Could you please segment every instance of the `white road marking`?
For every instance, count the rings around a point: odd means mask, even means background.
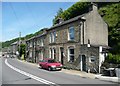
[[[54,83],[49,81],[36,76],[29,73],[23,71],[15,67],[14,67],[7,62],[7,58],[5,61],[5,63],[6,65],[17,72],[18,72],[33,79],[43,83],[45,84],[56,85],[58,85]]]

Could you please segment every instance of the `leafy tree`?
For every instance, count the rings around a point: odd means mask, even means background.
[[[120,64],[120,55],[114,55],[110,53],[109,53],[106,59],[106,62],[116,64]]]
[[[89,11],[90,2],[78,2],[76,3],[66,10],[64,12],[61,7],[60,9],[59,9],[57,13],[57,14],[53,20],[53,25],[57,24],[58,22],[57,23],[58,18],[62,18],[63,20],[67,20],[79,15],[80,15]]]
[[[20,57],[24,54],[25,55],[26,44],[21,44],[20,47],[19,51],[19,55]]]
[[[76,3],[62,13],[62,18],[65,20],[67,20],[79,15],[83,14],[89,11],[90,3],[88,2],[78,2]]]
[[[64,9],[60,8],[57,13],[57,14],[53,20],[53,25],[57,24],[58,22],[58,18],[60,18],[63,12],[63,10]]]
[[[102,6],[99,10],[99,12],[103,18],[107,23],[108,24],[109,36],[109,42],[108,42],[110,47],[112,47],[112,49],[110,51],[111,53],[116,54],[120,54],[120,31],[118,31],[118,28],[120,28],[120,10],[119,12],[120,8],[120,4],[118,3],[110,3],[106,5],[102,5]]]

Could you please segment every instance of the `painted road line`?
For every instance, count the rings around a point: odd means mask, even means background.
[[[57,85],[58,86],[58,85],[54,83],[49,81],[36,76],[21,70],[15,67],[14,67],[8,63],[7,59],[6,58],[5,63],[6,65],[17,72],[18,72],[33,79],[45,84],[48,84],[56,86]]]

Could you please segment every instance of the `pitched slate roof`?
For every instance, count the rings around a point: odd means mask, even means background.
[[[75,21],[80,20],[85,20],[81,18],[84,17],[87,13],[84,14],[80,15],[70,19],[62,22],[63,23],[57,24],[56,25],[51,27],[48,29],[46,29],[47,31],[61,26]],[[35,38],[40,37],[47,34],[48,33],[45,33],[38,35],[31,38],[25,41],[29,41]]]
[[[63,23],[57,24],[54,26],[53,26],[47,30],[50,30],[54,28],[56,28],[69,23],[76,21],[80,19],[82,20],[82,17],[86,15],[87,13],[80,15],[70,19],[62,22]]]
[[[19,42],[17,41],[13,43],[10,45],[15,45]]]

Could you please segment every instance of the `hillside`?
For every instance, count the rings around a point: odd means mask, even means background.
[[[32,34],[29,34],[24,37],[21,37],[21,40],[26,40],[32,37],[42,33],[43,31],[43,29],[47,29],[48,28],[44,28]],[[11,44],[19,40],[19,38],[16,38],[11,40],[3,42],[2,43],[2,48],[9,47],[10,45]]]

